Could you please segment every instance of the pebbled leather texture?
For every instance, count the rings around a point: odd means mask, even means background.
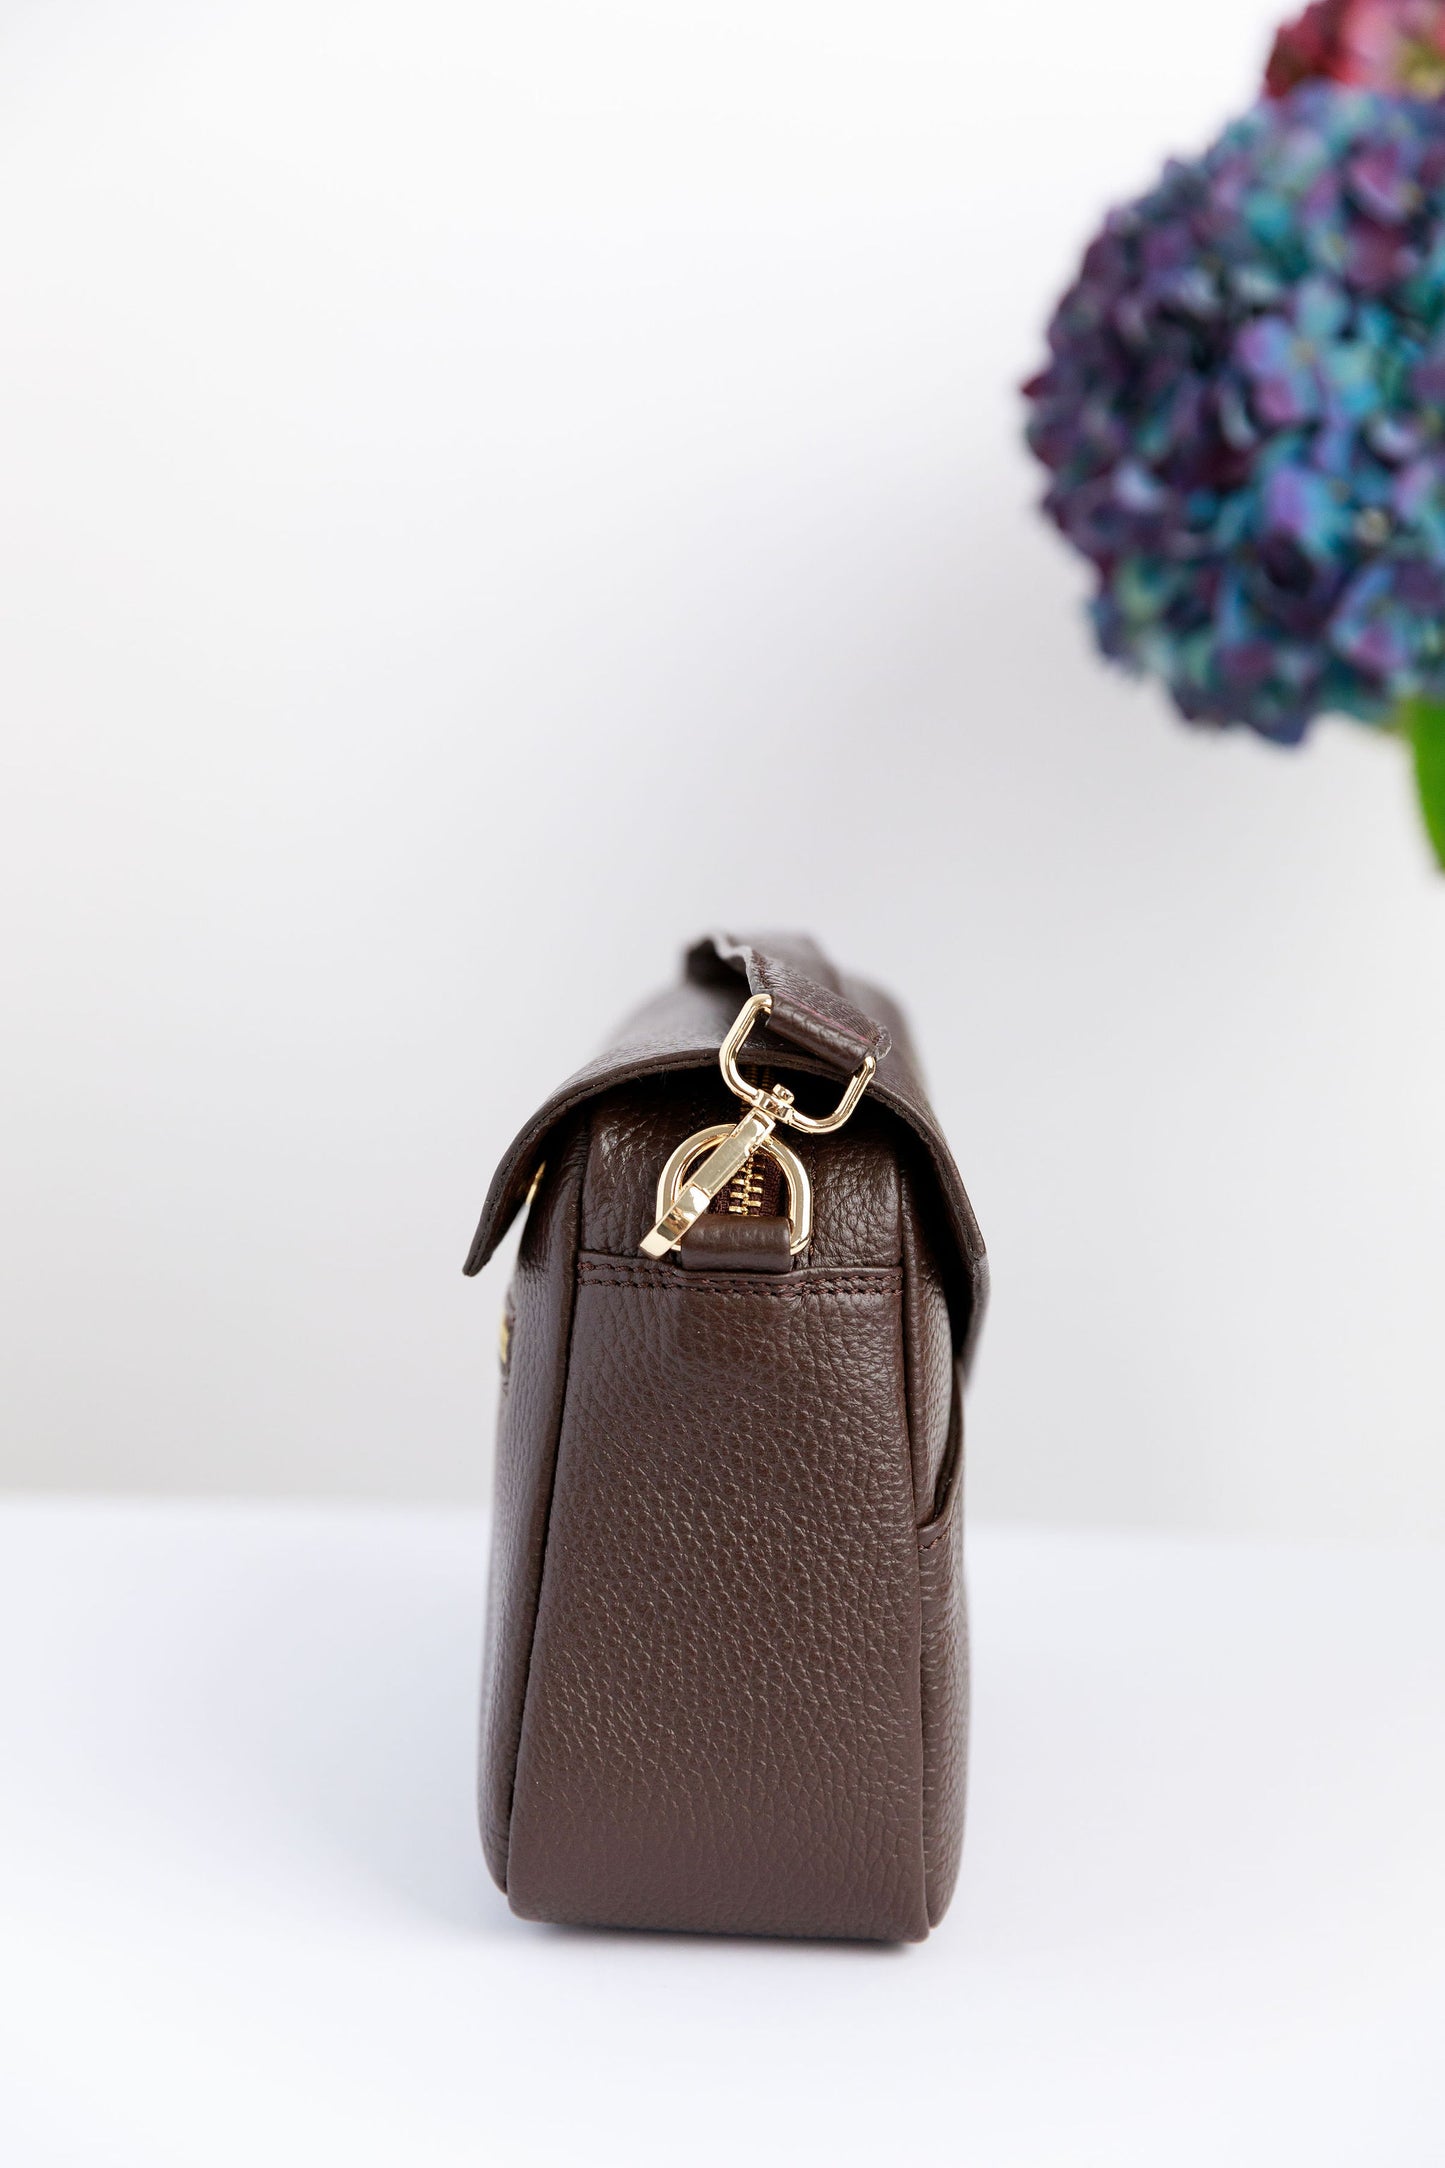
[[[674,1080],[646,1079],[628,1091],[610,1094],[595,1106],[583,1204],[583,1246],[631,1257],[652,1220],[658,1171],[682,1139],[727,1115],[727,1096],[714,1069],[711,1079],[686,1074]],[[830,1138],[817,1139],[795,1133],[787,1139],[813,1181],[814,1227],[808,1262],[828,1265],[897,1264],[901,1257],[898,1128],[865,1101],[846,1128]]]
[[[742,1933],[911,1939],[927,1930],[923,1867],[920,1621],[911,1480],[898,1376],[898,1271],[800,1272],[783,1281],[741,1276],[684,1277],[669,1266],[587,1255],[581,1263],[569,1390],[518,1767],[507,1891],[517,1912],[545,1920]]]
[[[793,1935],[915,1940],[943,1915],[956,1880],[963,1823],[968,1668],[961,1551],[962,1382],[982,1298],[981,1258],[965,1254],[957,1208],[919,1121],[870,1096],[837,1136],[792,1138],[814,1180],[814,1239],[802,1260],[781,1259],[779,1222],[712,1220],[700,1254],[653,1263],[638,1256],[660,1167],[679,1140],[728,1111],[720,1080],[691,1063],[637,1073],[601,1058],[593,1076],[613,1080],[544,1109],[548,1160],[518,1255],[502,1413],[483,1719],[482,1826],[488,1864],[520,1915],[569,1923]],[[780,1065],[807,1078],[820,1071],[801,1049]],[[734,973],[712,945],[693,970]]]

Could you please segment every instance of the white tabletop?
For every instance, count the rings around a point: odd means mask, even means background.
[[[515,1922],[483,1874],[472,1821],[473,1708],[484,1573],[484,1524],[469,1514],[338,1508],[17,1503],[0,1510],[0,2153],[13,2168],[229,2168],[234,2164],[714,2163],[955,2162],[994,2168],[1431,2168],[1445,2157],[1445,1561],[1439,1553],[976,1529],[970,1540],[976,1643],[975,1760],[964,1874],[953,1912],[927,1945],[889,1949],[572,1932]]]

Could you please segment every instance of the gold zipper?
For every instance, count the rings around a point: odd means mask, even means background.
[[[727,1191],[726,1212],[732,1216],[757,1217],[762,1215],[765,1176],[759,1153],[756,1149],[734,1177]],[[772,1091],[774,1078],[770,1069],[764,1069],[748,1076],[748,1080],[764,1092]]]

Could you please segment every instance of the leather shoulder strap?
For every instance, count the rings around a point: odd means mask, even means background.
[[[622,1027],[614,1043],[561,1086],[518,1132],[496,1172],[464,1270],[473,1276],[485,1265],[518,1212],[556,1124],[597,1096],[643,1078],[712,1066],[746,992],[771,994],[774,1002],[765,1033],[753,1033],[740,1058],[759,1063],[778,1060],[778,1039],[790,1046],[789,1067],[804,1073],[851,1074],[866,1052],[875,1053],[879,1066],[867,1097],[895,1114],[921,1142],[934,1173],[958,1260],[953,1293],[965,1358],[976,1338],[987,1295],[987,1262],[981,1236],[955,1161],[931,1111],[903,1016],[887,994],[840,974],[811,940],[798,935],[766,935],[749,939],[715,932],[688,951],[682,983],[636,1012]]]
[[[770,1031],[825,1063],[852,1072],[869,1052],[881,1063],[892,1048],[889,1030],[846,998],[841,979],[817,945],[804,936],[771,935],[742,939],[716,932],[697,944],[686,956],[687,974],[701,984],[722,984],[734,989],[740,976],[751,993],[771,996]]]

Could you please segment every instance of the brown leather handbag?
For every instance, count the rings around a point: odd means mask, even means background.
[[[487,1863],[518,1915],[555,1922],[768,1935],[919,1939],[943,1916],[956,1880],[963,1826],[967,1681],[961,1549],[962,1384],[987,1295],[983,1245],[956,1166],[930,1111],[898,1011],[886,996],[838,975],[810,941],[711,937],[689,953],[682,983],[634,1015],[608,1050],[563,1085],[521,1132],[498,1169],[465,1270],[479,1272],[526,1199],[531,1204],[502,1324],[503,1377],[484,1689],[481,1820]]]

